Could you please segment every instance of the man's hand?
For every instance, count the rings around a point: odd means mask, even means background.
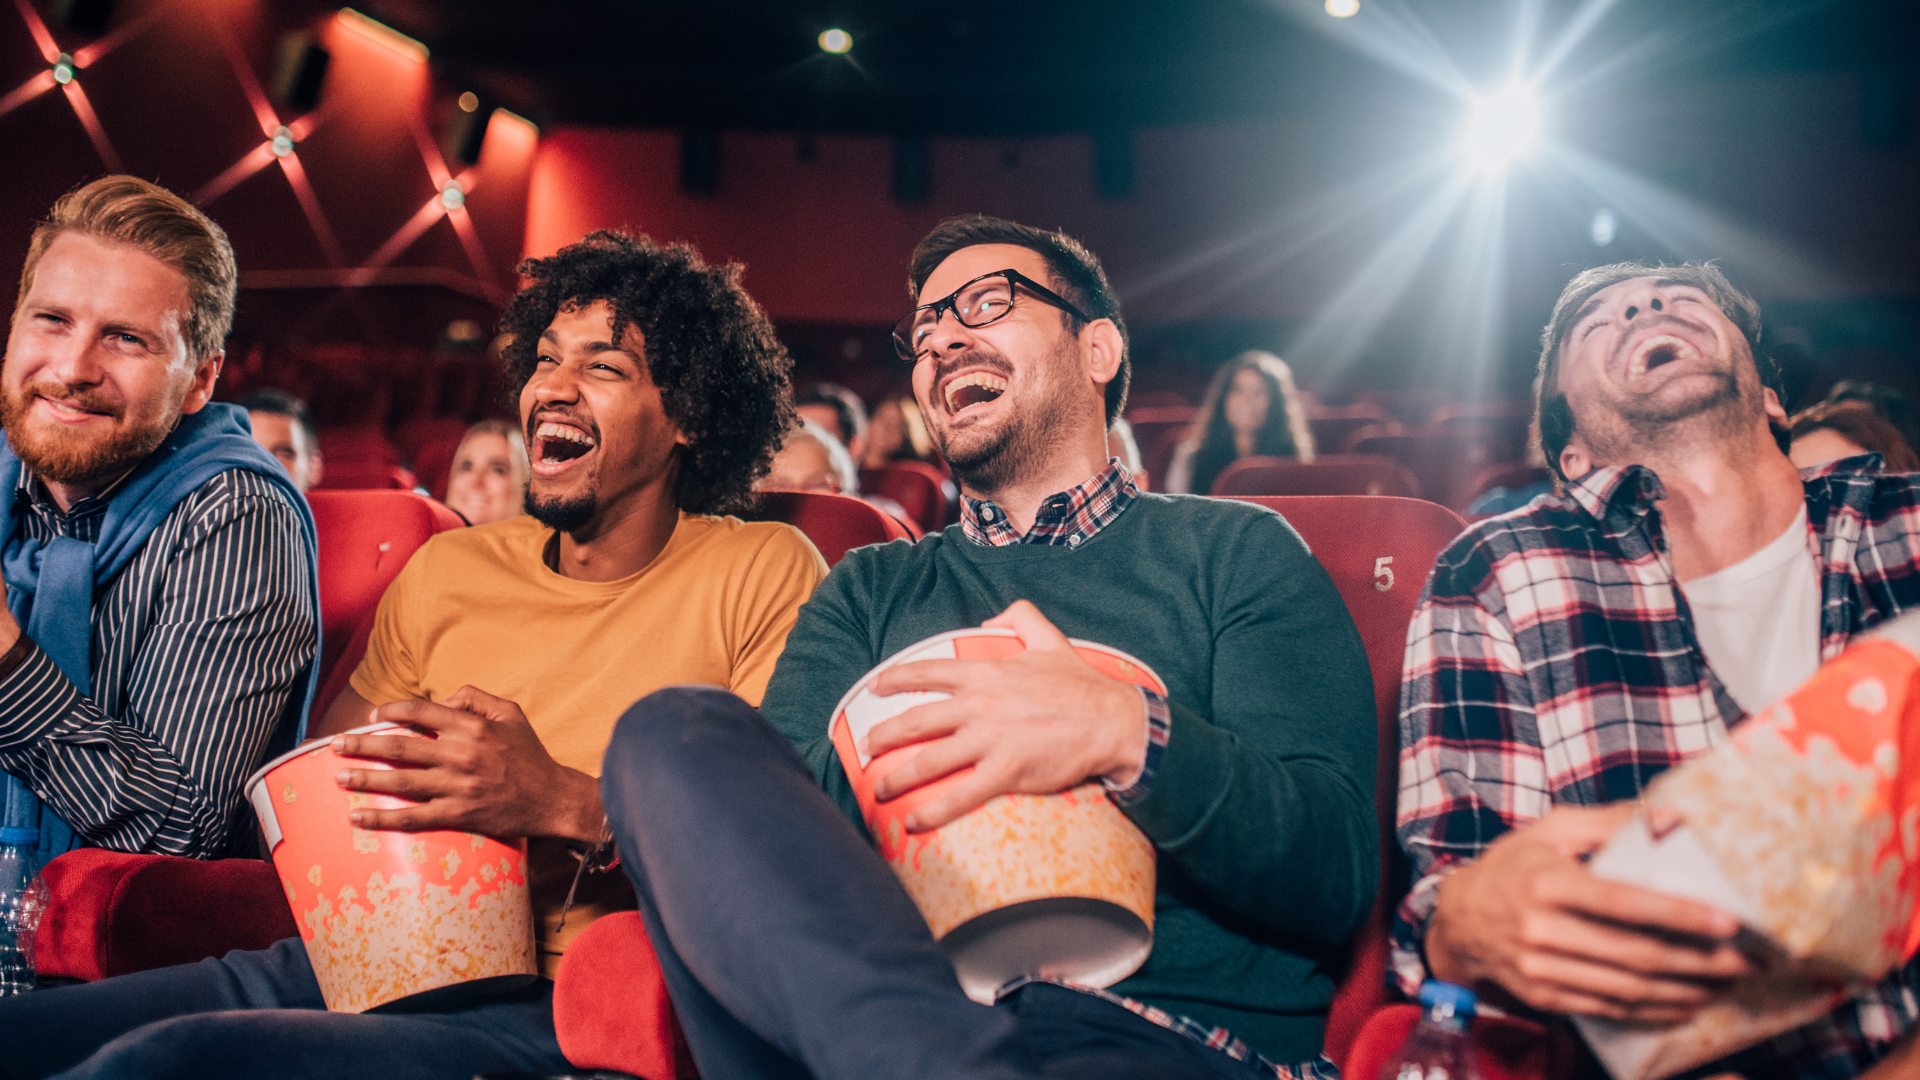
[[[1536,1010],[1659,1023],[1684,1021],[1733,981],[1755,970],[1729,942],[1740,924],[1733,916],[1701,903],[1595,877],[1579,859],[1598,848],[1633,817],[1633,803],[1599,808],[1563,807],[1494,841],[1479,858],[1442,881],[1426,941],[1429,966],[1436,978],[1469,985],[1494,983]]]
[[[407,831],[460,830],[502,837],[558,837],[586,842],[598,840],[603,820],[596,781],[582,772],[561,766],[551,758],[517,705],[467,686],[437,704],[419,700],[392,702],[373,710],[372,720],[423,728],[437,737],[362,735],[339,735],[330,744],[337,754],[387,761],[401,767],[391,770],[342,768],[335,777],[345,790],[395,795],[420,802],[420,806],[383,810],[363,807],[350,812],[352,823],[366,829]]]
[[[1052,794],[1099,776],[1130,783],[1143,766],[1146,740],[1146,712],[1138,689],[1100,674],[1079,657],[1065,636],[1029,602],[1021,599],[983,626],[1012,628],[1026,645],[1026,651],[1011,658],[986,660],[931,660],[899,665],[879,675],[871,690],[880,697],[908,691],[938,691],[953,695],[947,700],[920,705],[874,727],[868,734],[868,752],[876,757],[898,747],[924,742],[925,747],[876,783],[875,796],[884,802],[971,765],[975,771],[946,794],[909,814],[906,827],[915,832],[938,828],[1000,793]]]

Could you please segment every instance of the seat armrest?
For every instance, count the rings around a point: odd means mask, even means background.
[[[622,1071],[650,1080],[694,1080],[697,1076],[687,1044],[672,1007],[656,956],[639,912],[607,914],[592,923],[570,943],[556,973],[553,1008],[555,1030],[562,1053],[575,1068]]]

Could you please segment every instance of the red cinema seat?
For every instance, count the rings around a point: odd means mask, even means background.
[[[878,508],[850,496],[809,492],[768,491],[759,493],[760,505],[756,518],[790,524],[806,535],[830,566],[834,566],[853,548],[900,539],[913,539],[906,527]]]
[[[1244,457],[1228,465],[1214,481],[1211,495],[1233,497],[1264,496],[1374,496],[1417,498],[1422,494],[1419,482],[1406,467],[1390,458],[1371,455],[1328,454],[1306,463],[1296,459],[1261,456]]]
[[[577,1068],[632,1074],[647,1080],[690,1080],[698,1075],[673,1008],[641,915],[631,911],[608,914],[593,922],[570,943],[556,973],[553,1001],[554,1026],[562,1054]]]
[[[468,421],[457,417],[434,416],[412,419],[403,423],[397,428],[395,441],[401,460],[414,463],[418,467],[421,451],[426,445],[451,439],[457,443],[464,435],[470,425]]]
[[[42,974],[91,979],[199,960],[235,949],[258,949],[298,932],[271,864],[255,859],[200,860],[84,849],[58,856],[43,870],[58,917],[44,921],[36,937],[37,967]],[[449,509],[414,493],[394,491],[309,492],[318,531],[322,616],[321,686],[310,717],[320,717],[363,656],[377,602],[411,555],[429,536],[463,524]]]
[[[952,481],[937,467],[922,461],[904,460],[894,462],[880,469],[862,469],[860,475],[862,492],[893,500],[900,504],[925,533],[936,531],[945,527]]]
[[[461,435],[429,441],[419,447],[413,458],[413,472],[417,483],[426,489],[433,499],[444,501],[447,494],[451,470],[458,448],[465,436]]]
[[[308,493],[318,532],[322,617],[321,693],[317,695],[312,716],[317,721],[344,681],[332,678],[341,666],[348,675],[364,650],[364,645],[347,660],[356,630],[369,620],[390,583],[418,547],[435,534],[464,525],[460,518],[441,504],[408,491],[315,491]]]
[[[368,424],[351,426],[324,427],[317,431],[321,450],[328,465],[354,463],[399,464],[402,460],[398,450],[387,438],[383,428],[377,425]]]
[[[1348,1076],[1373,1078],[1374,1072],[1353,1072],[1346,1059],[1368,1018],[1390,1000],[1385,981],[1389,932],[1394,909],[1409,884],[1394,830],[1397,783],[1400,680],[1408,630],[1423,584],[1437,556],[1466,526],[1458,516],[1437,504],[1409,498],[1350,496],[1246,497],[1245,501],[1276,509],[1299,533],[1333,579],[1359,631],[1373,678],[1378,736],[1376,806],[1381,832],[1381,885],[1373,907],[1351,947],[1330,1012],[1326,1040],[1327,1052]]]

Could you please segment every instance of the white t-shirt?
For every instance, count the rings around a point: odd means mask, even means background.
[[[1736,702],[1749,712],[1764,708],[1812,676],[1820,662],[1820,578],[1807,543],[1807,516],[1804,506],[1784,533],[1741,562],[1681,585],[1692,614],[1695,631],[1710,666]]]

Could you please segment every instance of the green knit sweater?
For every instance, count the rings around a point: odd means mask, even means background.
[[[763,714],[800,749],[819,782],[856,824],[859,808],[828,736],[831,713],[846,690],[881,660],[930,635],[979,624],[1024,597],[1066,634],[1115,647],[1146,661],[1169,686],[1171,736],[1146,797],[1125,810],[1159,850],[1155,942],[1149,961],[1113,991],[1210,1025],[1224,1026],[1274,1062],[1301,1062],[1319,1055],[1334,984],[1328,967],[1368,909],[1377,885],[1378,840],[1374,813],[1375,731],[1370,675],[1358,633],[1328,575],[1281,516],[1251,503],[1144,493],[1116,520],[1079,548],[1033,545],[986,547],[967,542],[957,525],[914,544],[901,541],[851,551],[803,607],[764,698]]]

